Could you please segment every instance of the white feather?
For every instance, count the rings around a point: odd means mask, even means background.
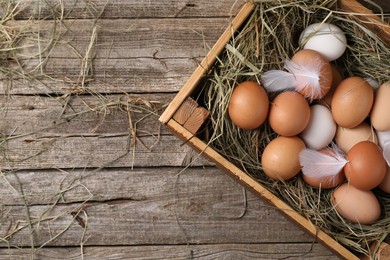
[[[316,98],[322,97],[321,92],[321,87],[320,83],[321,71],[323,63],[321,60],[314,59],[309,63],[304,65],[293,62],[289,60],[285,60],[285,69],[294,75],[295,80],[294,82],[294,86],[297,91],[302,93],[302,90],[306,89],[309,95],[305,97],[311,101]]]
[[[390,142],[388,142],[388,143],[384,145],[383,151],[383,155],[389,167],[390,165]]]
[[[311,178],[320,179],[324,177],[335,177],[343,168],[347,162],[348,162],[343,154],[336,149],[331,148],[331,153],[330,155],[322,153],[313,149],[305,148],[300,153],[299,158],[302,169],[303,174]]]
[[[283,91],[283,90],[292,89],[294,88],[295,80],[296,82],[294,75],[288,72],[281,70],[269,70],[271,71],[264,72],[261,77],[262,84],[264,88],[270,92]]]

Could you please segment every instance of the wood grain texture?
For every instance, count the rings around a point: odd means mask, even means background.
[[[184,124],[183,126],[193,134],[195,135],[199,130],[205,122],[210,115],[209,111],[206,109],[200,106],[198,107],[197,107],[188,119]]]
[[[142,92],[170,92],[177,91],[185,81],[227,25],[229,18],[210,18],[201,20],[195,19],[178,19],[100,20],[96,22],[88,20],[71,20],[59,23],[55,21],[40,21],[34,24],[24,21],[17,21],[9,24],[15,30],[23,31],[25,35],[18,45],[19,49],[13,54],[19,59],[19,63],[8,61],[8,67],[18,73],[22,71],[35,80],[22,80],[18,74],[11,77],[13,81],[7,80],[10,76],[0,74],[0,93],[15,94],[34,93],[38,94],[57,93],[67,93],[78,87],[82,87],[90,91],[103,93]],[[88,82],[81,86],[81,81],[85,76]],[[86,72],[82,66],[89,66]],[[94,48],[90,49],[91,40]],[[37,33],[41,40],[37,41]],[[55,44],[50,40],[55,38]]]
[[[40,134],[29,135],[7,141],[5,150],[6,155],[2,156],[0,161],[4,170],[67,168],[122,167],[143,167],[182,166],[187,159],[188,154],[192,154],[191,149],[175,137],[171,135],[159,136],[145,136],[134,138],[127,132],[114,134],[88,134],[83,135],[73,134],[52,135]],[[202,156],[192,155],[194,158],[192,165],[211,165]]]
[[[42,133],[55,135],[73,135],[104,134],[108,135],[129,132],[132,125],[139,136],[150,135],[162,135],[169,134],[166,128],[162,127],[157,120],[159,115],[167,104],[172,98],[174,94],[124,94],[104,95],[65,95],[57,97],[43,96],[19,96],[15,95],[5,96],[0,96],[0,132],[4,135],[11,135],[15,136],[30,133]]]
[[[181,125],[183,125],[188,119],[198,106],[198,103],[193,99],[189,97],[188,97],[180,106],[173,116],[173,119],[179,123]]]
[[[174,174],[170,174],[166,177],[162,176],[166,181],[158,193],[148,195],[147,191],[134,191],[125,198],[100,201],[87,201],[76,203],[60,203],[56,205],[29,205],[29,218],[26,217],[25,206],[2,206],[3,213],[1,217],[2,224],[0,231],[2,239],[0,243],[1,247],[16,246],[30,246],[31,242],[27,223],[28,219],[32,222],[34,243],[37,247],[41,245],[56,246],[79,245],[82,239],[85,245],[136,245],[147,244],[152,245],[169,244],[173,245],[178,244],[255,243],[291,243],[299,242],[311,243],[314,239],[281,215],[277,209],[266,206],[252,194],[248,194],[248,205],[245,213],[242,217],[245,207],[242,189],[236,183],[226,182],[221,179],[218,183],[222,183],[221,188],[210,187],[214,183],[207,183],[207,179],[211,180],[212,172],[208,171],[202,173],[198,171],[182,175],[177,181]]]
[[[31,16],[36,17],[53,18],[53,14],[58,17],[62,14],[69,19],[73,18],[84,19],[93,19],[99,16],[105,19],[130,18],[136,19],[143,18],[147,18],[151,19],[158,18],[174,17],[178,18],[197,17],[211,17],[228,16],[235,13],[242,3],[240,2],[233,6],[236,1],[232,0],[227,0],[223,2],[218,1],[196,0],[198,1],[175,0],[166,1],[160,0],[155,1],[143,0],[139,1],[131,0],[112,0],[108,1],[104,0],[85,1],[69,0],[63,2],[59,2],[54,0],[49,0],[42,2],[38,0],[20,0],[20,6],[25,5],[24,10],[16,17],[19,19],[26,19]]]
[[[206,245],[177,245],[171,246],[167,245],[157,246],[138,246],[96,247],[87,246],[83,248],[83,255],[80,248],[76,247],[64,248],[44,248],[36,251],[36,257],[39,259],[52,259],[58,260],[63,259],[70,260],[83,258],[86,259],[105,259],[109,260],[130,259],[190,259],[202,259],[206,260],[217,259],[247,260],[256,259],[283,259],[287,258],[300,259],[329,260],[338,259],[333,255],[324,250],[322,246],[318,244],[284,243],[286,244],[228,244]],[[30,253],[29,249],[0,249],[0,260],[7,260],[12,259],[25,260],[29,259]]]
[[[337,259],[329,250],[320,245],[278,211],[249,192],[245,200],[242,187],[188,147],[159,124],[156,116],[148,116],[136,124],[138,140],[134,153],[132,149],[132,131],[127,109],[136,102],[138,107],[132,107],[131,122],[136,122],[145,116],[136,100],[157,109],[164,107],[182,86],[223,31],[245,1],[229,1],[205,1],[159,0],[153,1],[95,0],[89,1],[23,0],[18,1],[2,1],[0,16],[7,4],[19,2],[23,10],[12,20],[7,22],[14,32],[23,32],[20,46],[30,45],[13,52],[21,60],[25,74],[33,78],[8,80],[6,73],[0,75],[0,259],[32,259],[31,244],[38,249],[34,259],[190,259],[279,259],[283,258],[306,259]],[[20,70],[11,58],[1,69]],[[94,45],[90,57],[85,59],[91,41]],[[194,166],[183,171],[182,166],[194,161]],[[33,222],[32,230],[27,226],[28,218]],[[40,56],[36,50],[47,48]],[[55,40],[52,46],[49,40],[53,35]],[[43,61],[42,72],[39,65]]]

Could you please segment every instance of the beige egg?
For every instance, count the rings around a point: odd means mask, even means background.
[[[335,207],[336,211],[343,217],[349,220],[354,223],[358,223],[364,225],[373,223],[379,219],[381,214],[381,208],[380,204],[378,200],[372,191],[363,191],[353,187],[347,183],[345,183],[335,189],[332,195],[332,202]]]
[[[390,193],[390,166],[387,167],[387,172],[384,179],[383,179],[381,183],[378,187],[383,191],[387,193]]]
[[[375,131],[370,125],[365,122],[362,123],[356,127],[352,128],[346,128],[339,126],[338,125],[335,137],[335,140],[337,144],[344,153],[347,153],[350,149],[353,146],[358,143],[362,141],[370,141],[376,144],[378,144],[378,139]]]
[[[370,116],[372,126],[377,130],[380,131],[390,131],[390,118],[389,114],[390,110],[390,81],[388,81],[380,86],[376,92],[374,102]]]

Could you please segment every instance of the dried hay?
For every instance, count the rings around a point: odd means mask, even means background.
[[[290,57],[299,49],[298,38],[301,31],[308,25],[315,22],[329,22],[337,24],[346,34],[349,42],[346,54],[335,62],[343,76],[360,76],[366,78],[373,78],[381,82],[389,80],[390,61],[390,49],[374,34],[347,13],[335,11],[330,8],[336,1],[332,0],[322,1],[314,0],[282,1],[256,1],[255,9],[239,32],[231,39],[214,67],[204,82],[200,93],[195,94],[199,103],[204,103],[211,115],[209,145],[257,180],[298,212],[309,219],[317,226],[332,236],[343,245],[355,252],[373,256],[375,252],[371,252],[367,245],[384,240],[390,230],[390,196],[379,191],[375,191],[384,208],[381,220],[372,225],[359,225],[350,223],[339,216],[330,203],[331,190],[321,190],[315,189],[304,183],[300,175],[286,182],[279,181],[275,182],[271,181],[263,175],[260,161],[262,150],[276,135],[266,123],[258,129],[251,131],[242,130],[232,124],[227,115],[228,102],[233,89],[239,82],[246,80],[260,81],[261,73],[271,69],[282,69],[284,59]]]

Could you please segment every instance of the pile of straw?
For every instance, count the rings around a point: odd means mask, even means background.
[[[269,180],[262,171],[260,160],[263,149],[271,140],[277,136],[266,123],[258,129],[252,131],[242,130],[232,124],[227,114],[228,102],[233,89],[240,82],[247,80],[260,81],[261,73],[271,69],[282,69],[284,60],[291,57],[299,48],[298,39],[302,30],[311,23],[324,21],[336,24],[345,32],[348,40],[347,52],[340,58],[335,63],[344,77],[355,76],[377,79],[380,83],[389,80],[390,62],[390,51],[386,46],[377,36],[367,29],[349,14],[332,10],[337,1],[332,0],[312,0],[290,1],[281,0],[279,1],[263,1],[255,2],[255,9],[241,29],[230,41],[202,85],[201,102],[205,104],[211,115],[210,126],[211,133],[209,143],[216,150],[257,180],[298,212],[306,217],[345,246],[355,252],[373,256],[376,250],[368,247],[374,241],[384,241],[390,229],[390,196],[379,191],[375,192],[383,206],[383,215],[380,221],[368,226],[353,224],[339,216],[330,203],[331,190],[323,190],[315,189],[304,183],[300,175],[286,182]]]

